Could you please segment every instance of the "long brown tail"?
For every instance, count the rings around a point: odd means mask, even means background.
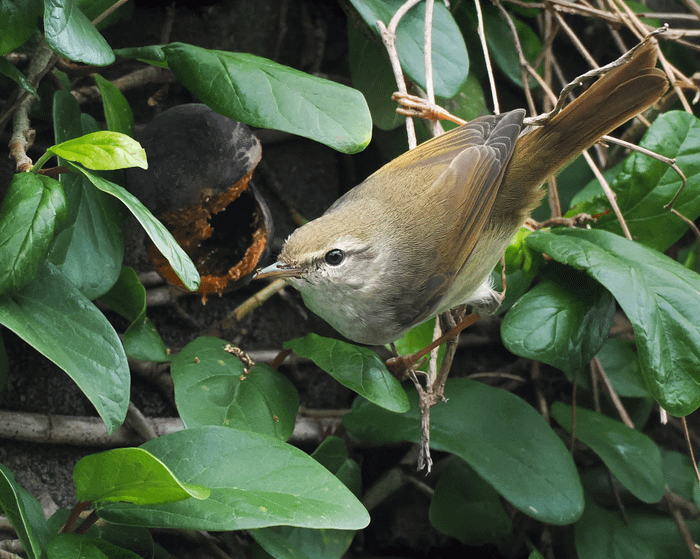
[[[668,88],[668,81],[665,74],[655,67],[657,59],[656,43],[649,37],[626,63],[609,71],[547,124],[521,137],[518,141],[509,167],[505,174],[493,214],[507,215],[516,212],[525,217],[538,205],[542,195],[540,185],[580,153],[594,144],[598,139],[657,102]]]

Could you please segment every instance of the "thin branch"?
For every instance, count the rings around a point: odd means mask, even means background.
[[[602,381],[608,395],[623,423],[633,429],[635,428],[634,424],[621,401],[603,367],[598,357],[594,357],[593,360],[597,374]]]
[[[107,9],[94,20],[92,22],[93,26],[97,26],[98,24],[128,1],[129,0],[119,0]]]
[[[500,109],[495,81],[487,43],[485,34],[484,23],[480,0],[475,0],[475,4],[477,12],[478,25],[477,30],[482,49],[483,54],[492,96],[494,114],[500,114]]]
[[[632,240],[631,234],[617,202],[617,196],[612,190],[609,184],[588,152],[584,150],[583,154],[586,161],[598,180],[621,226],[624,235],[627,239]]]

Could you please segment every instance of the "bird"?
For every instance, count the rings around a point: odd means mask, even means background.
[[[322,216],[301,226],[287,238],[276,262],[259,271],[254,278],[283,278],[301,292],[305,305],[351,341],[369,345],[384,345],[394,342],[412,328],[456,306],[467,304],[480,316],[494,312],[502,300],[492,285],[491,274],[512,238],[542,199],[542,183],[599,139],[657,102],[669,87],[665,74],[655,67],[657,58],[656,43],[646,38],[623,64],[611,69],[543,126],[532,129],[524,127],[524,109],[480,117],[427,141],[391,161],[338,199]]]

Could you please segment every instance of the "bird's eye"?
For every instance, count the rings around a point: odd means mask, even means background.
[[[345,256],[345,254],[342,250],[338,249],[333,249],[325,254],[324,258],[327,264],[333,266],[337,266],[342,263]]]

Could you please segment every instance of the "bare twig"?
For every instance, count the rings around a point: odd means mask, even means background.
[[[92,22],[93,25],[96,26],[107,17],[110,15],[129,0],[119,0],[108,8],[94,20]]]
[[[630,417],[620,399],[604,369],[598,357],[594,357],[593,361],[597,375],[602,381],[608,395],[623,423],[634,430],[635,427]]]
[[[494,75],[485,34],[483,16],[481,8],[480,0],[475,0],[475,4],[477,12],[478,23],[477,30],[481,45],[488,77],[491,90],[494,114],[500,114],[500,109]]]
[[[621,226],[623,233],[627,239],[632,240],[631,234],[617,202],[617,197],[616,195],[588,152],[584,150],[583,154],[586,161],[598,180]]]

